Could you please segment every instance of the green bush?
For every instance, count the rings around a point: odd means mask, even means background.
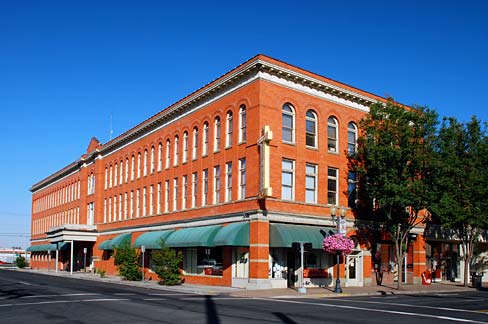
[[[159,278],[159,283],[163,285],[176,285],[181,284],[182,280],[180,271],[179,266],[183,259],[182,254],[177,252],[173,249],[171,249],[165,245],[163,239],[160,243],[161,247],[161,250],[154,250],[152,253],[152,268]]]
[[[15,263],[18,268],[25,268],[27,265],[26,258],[21,255],[20,255],[16,258]]]
[[[118,266],[118,270],[120,275],[125,279],[131,281],[142,280],[142,275],[140,269],[140,256],[135,249],[136,248],[131,247],[130,242],[124,242],[120,247],[115,250],[114,261],[115,265]]]
[[[100,276],[101,278],[105,278],[106,276],[106,270],[98,269],[97,272]]]

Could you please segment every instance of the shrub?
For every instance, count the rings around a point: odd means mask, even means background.
[[[140,257],[135,248],[131,247],[130,242],[124,242],[120,247],[115,250],[114,262],[118,269],[120,275],[125,279],[130,281],[141,280],[142,276],[139,266],[140,264]]]
[[[100,276],[101,278],[105,278],[106,276],[106,270],[98,269],[97,272]]]
[[[15,263],[18,268],[25,268],[27,265],[26,258],[21,255],[20,255],[16,258]]]
[[[152,260],[153,268],[154,272],[158,275],[159,279],[159,283],[163,285],[177,285],[182,283],[182,280],[180,271],[179,266],[183,259],[182,254],[177,252],[173,249],[166,246],[163,240],[160,242],[161,250],[154,250],[152,253]]]

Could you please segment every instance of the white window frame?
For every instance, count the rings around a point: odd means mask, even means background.
[[[239,144],[244,143],[246,142],[247,132],[247,110],[245,105],[241,105],[240,107],[239,114]]]
[[[225,193],[225,201],[228,202],[232,201],[232,183],[233,181],[232,176],[233,178],[232,169],[232,162],[227,162],[226,165],[226,169],[225,188],[226,188]]]
[[[317,199],[318,195],[317,193],[318,185],[317,187],[318,171],[318,166],[315,164],[310,163],[306,163],[305,178],[305,201],[308,203],[317,203]],[[310,193],[314,196],[310,199],[309,195]]]
[[[308,110],[306,113],[305,137],[305,142],[307,147],[312,148],[316,148],[318,147],[317,140],[317,133],[318,135],[317,128],[317,114],[312,110]],[[309,131],[309,126],[308,128],[309,123],[313,123],[313,131]],[[310,146],[308,142],[308,141],[309,137],[313,137],[313,144],[312,142]]]
[[[332,167],[328,167],[327,174],[327,203],[330,205],[338,205],[339,182],[338,173],[339,172],[337,168]],[[331,186],[330,185],[333,181],[335,184],[335,191],[331,190]],[[333,197],[334,201],[329,200]],[[331,196],[332,192],[333,196]],[[334,173],[336,174],[331,174]]]
[[[216,117],[214,121],[214,145],[213,150],[214,152],[218,152],[220,151],[221,137],[221,122],[220,117]]]
[[[282,159],[282,179],[281,183],[282,187],[282,191],[281,194],[282,200],[287,200],[291,201],[295,200],[295,161],[290,159]],[[286,174],[291,175],[291,184],[287,184],[283,183],[283,176]],[[284,189],[285,187],[290,189],[291,193],[291,197],[285,196],[285,192]]]
[[[348,153],[349,155],[354,154],[357,152],[357,137],[358,131],[357,126],[354,122],[350,122],[348,125]]]
[[[213,168],[214,173],[213,176],[214,176],[213,181],[213,204],[217,204],[220,203],[220,165],[214,166],[214,170]]]
[[[327,144],[328,152],[331,153],[339,153],[338,129],[339,126],[336,118],[332,116],[331,115],[328,119],[327,126],[327,140],[328,138]]]
[[[228,111],[226,115],[226,134],[225,147],[227,148],[232,147],[233,143],[233,115],[232,111]]]
[[[239,158],[239,191],[238,196],[241,200],[246,198],[246,160],[245,158],[241,158],[240,160]]]
[[[282,142],[289,144],[294,144],[295,142],[295,110],[294,108],[291,104],[287,103],[283,105],[282,110]],[[287,116],[291,118],[291,123],[292,123],[291,127],[286,126],[285,128],[284,124],[285,116]],[[290,132],[291,134],[291,139],[289,140],[284,138],[286,133],[287,133]]]

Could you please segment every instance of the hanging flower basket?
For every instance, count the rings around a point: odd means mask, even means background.
[[[323,240],[323,247],[326,252],[334,254],[338,254],[347,255],[351,253],[354,248],[354,242],[350,239],[340,234],[334,234],[336,235],[331,235],[327,237]]]

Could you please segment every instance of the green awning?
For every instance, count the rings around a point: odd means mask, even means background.
[[[122,245],[127,243],[128,242],[130,246],[132,235],[131,233],[123,233],[125,234],[121,234],[112,239],[109,245],[110,248],[112,249],[116,249],[121,247]]]
[[[312,244],[313,249],[323,249],[323,239],[331,233],[335,231],[335,229],[327,227],[312,226],[306,225],[277,224],[272,223],[270,225],[270,247],[292,247],[292,242],[300,242],[300,241],[313,243]]]
[[[215,246],[249,246],[250,227],[248,222],[235,222],[221,228],[215,237],[214,242]]]
[[[111,243],[112,240],[106,240],[102,242],[101,242],[99,246],[98,247],[99,250],[112,250]]]
[[[221,229],[222,225],[212,225],[214,226],[209,226],[186,228],[173,232],[166,241],[167,246],[172,247],[196,247],[200,246],[205,247],[211,247],[215,246],[214,242],[214,238],[219,230]]]
[[[162,239],[163,240],[166,241],[169,236],[175,231],[173,230],[164,230],[162,231],[158,231],[148,232],[144,233],[137,238],[134,243],[134,247],[139,248],[143,245],[144,245],[146,249],[161,249],[160,243]]]
[[[35,245],[29,246],[26,250],[26,251],[31,252],[43,252],[52,251],[56,251],[57,247],[57,245],[55,244],[44,244],[40,245]]]

